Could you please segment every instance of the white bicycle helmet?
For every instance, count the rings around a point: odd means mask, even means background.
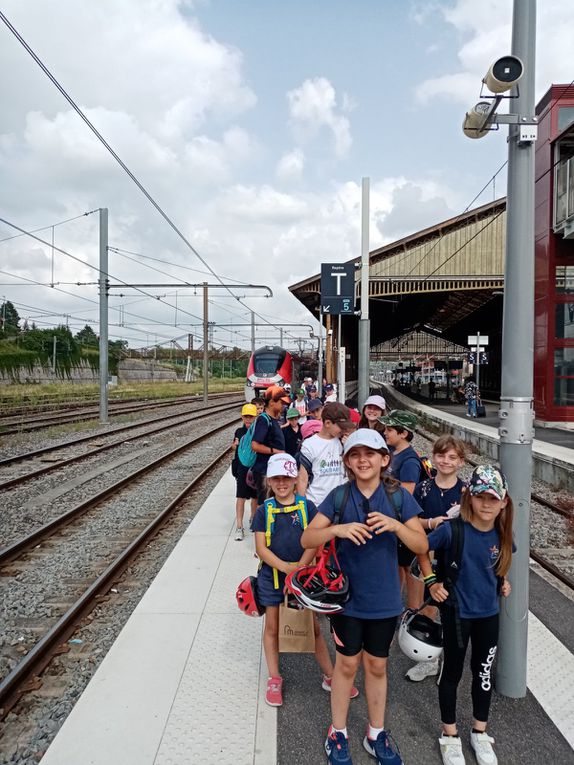
[[[442,628],[441,624],[413,610],[407,610],[401,620],[399,631],[399,645],[404,654],[412,660],[417,662],[434,660],[440,656],[443,650],[442,641]]]

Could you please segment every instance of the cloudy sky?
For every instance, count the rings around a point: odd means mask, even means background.
[[[321,262],[343,261],[360,254],[360,188],[363,175],[371,178],[371,249],[463,211],[507,158],[503,131],[476,142],[463,137],[461,123],[465,110],[478,99],[481,78],[493,59],[510,51],[511,0],[227,0],[3,0],[4,14],[207,263],[227,283],[236,281],[270,285],[275,298],[239,288],[243,306],[222,289],[213,290],[209,318],[219,324],[248,323],[251,308],[271,323],[312,321],[286,287],[319,271]],[[216,281],[199,258],[183,243],[99,142],[4,24],[0,24],[0,133],[1,217],[25,229],[50,242],[54,223],[83,216],[53,229],[55,244],[93,267],[98,263],[98,215],[81,215],[100,207],[109,208],[110,246],[127,252],[110,251],[110,281],[141,282]],[[97,297],[96,272],[24,235],[0,243],[0,298],[12,300],[22,315],[46,327],[66,320],[75,332],[89,320],[97,331]],[[134,348],[199,332],[202,304],[199,291],[169,288],[114,294],[110,300],[110,337],[125,338]],[[569,0],[538,4],[537,98],[554,82],[571,82],[574,70],[567,54],[574,34],[574,3]],[[249,328],[217,330],[216,342],[249,347]],[[503,171],[474,204],[483,204],[505,193],[506,176]],[[278,341],[277,329],[257,330],[257,343]],[[0,223],[0,240],[18,232]]]

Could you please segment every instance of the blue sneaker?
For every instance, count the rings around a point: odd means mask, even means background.
[[[383,730],[378,736],[376,740],[370,740],[366,734],[363,741],[363,746],[369,754],[377,759],[378,765],[403,765],[397,745],[387,732]]]
[[[352,765],[352,761],[349,750],[347,738],[342,733],[333,731],[331,726],[324,746],[330,765]]]

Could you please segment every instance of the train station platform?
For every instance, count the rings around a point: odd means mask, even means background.
[[[419,397],[404,394],[388,384],[380,383],[380,390],[390,408],[408,409],[419,415],[426,423],[443,432],[449,432],[456,435],[475,447],[475,451],[498,460],[498,411],[501,405],[497,402],[485,402],[486,418],[470,418],[466,416],[466,407],[462,404],[454,404],[437,398],[432,402]],[[532,446],[533,456],[533,476],[538,479],[552,486],[561,488],[574,494],[574,430],[536,427]]]
[[[189,765],[319,765],[326,761],[322,743],[330,718],[328,694],[321,689],[321,674],[311,655],[282,654],[281,667],[284,680],[284,706],[278,710],[265,705],[266,670],[261,644],[263,620],[245,617],[237,608],[234,595],[238,582],[257,568],[250,533],[242,543],[233,540],[234,481],[228,471],[211,493],[142,599],[42,759],[42,765]],[[494,695],[490,731],[495,738],[500,765],[512,765],[524,762],[574,763],[574,611],[571,598],[531,571],[531,608],[529,617],[528,692],[526,699],[509,699]],[[439,732],[437,689],[433,679],[413,684],[403,677],[410,664],[394,643],[389,664],[389,694],[387,727],[398,742],[405,765],[438,765],[441,761],[436,739]],[[373,763],[361,744],[367,717],[363,679],[358,675],[359,698],[352,701],[348,726],[354,765]],[[459,691],[461,733],[468,763],[475,762],[468,744],[470,681],[466,675]]]

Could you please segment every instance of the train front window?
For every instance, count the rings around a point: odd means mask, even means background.
[[[263,353],[261,354],[256,354],[253,359],[255,375],[259,377],[266,377],[275,375],[277,371],[281,366],[285,358],[285,354],[281,355],[274,353]]]

